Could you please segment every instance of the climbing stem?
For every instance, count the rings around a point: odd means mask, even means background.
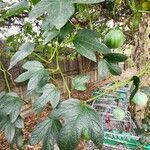
[[[68,86],[64,76],[59,66],[59,71],[63,80],[63,81],[68,93],[68,97],[70,98],[71,96],[71,92]]]
[[[137,11],[140,13],[146,13],[150,14],[150,11],[140,10]]]
[[[55,48],[49,60],[49,64],[51,62],[54,57],[56,52],[56,48]]]
[[[42,61],[46,63],[49,63],[49,61],[47,61],[47,60],[43,58],[39,55],[36,53],[34,52],[32,53]]]
[[[121,87],[126,85],[132,81],[132,76],[131,78],[120,82],[115,83],[115,84],[110,87],[106,88],[104,92],[98,95],[87,100],[86,99],[86,103],[90,103],[94,101],[94,100],[107,94]],[[148,70],[149,72],[150,66],[150,60],[143,69],[136,74],[134,75],[138,77],[139,77],[139,78],[144,76],[147,72]]]
[[[57,47],[56,48],[56,61],[57,67],[62,78],[64,84],[68,93],[68,97],[70,98],[71,96],[71,92],[66,81],[63,73],[60,67],[59,62],[59,54],[58,49],[59,51],[58,43],[56,43]]]
[[[132,1],[128,0],[127,1],[127,3],[132,12],[135,13],[137,12],[137,8],[136,10],[133,0]]]
[[[11,90],[7,76],[7,72],[2,63],[1,61],[0,63],[0,71],[2,71],[3,72],[4,78],[8,91],[10,92]]]

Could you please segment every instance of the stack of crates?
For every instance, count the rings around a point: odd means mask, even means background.
[[[132,119],[129,111],[128,110],[129,99],[130,87],[129,85],[126,86],[121,88],[113,92],[102,97],[98,98],[94,101],[92,105],[93,107],[99,114],[103,119],[104,131],[104,141],[103,150],[130,150],[135,149],[141,146],[138,135],[137,136],[133,129],[136,129],[136,126]],[[113,116],[113,112],[116,107],[117,109],[117,107],[121,108],[125,113],[125,118],[122,120],[118,120]],[[99,95],[105,88],[112,85],[113,84],[109,84],[105,86],[95,90],[94,92],[93,90],[93,96]],[[87,150],[97,150],[93,143],[90,141],[88,144],[88,146]],[[150,147],[146,147],[142,149],[149,150],[150,150]]]

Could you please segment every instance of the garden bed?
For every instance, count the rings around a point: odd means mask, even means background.
[[[92,96],[92,92],[98,87],[102,86],[109,83],[113,81],[122,81],[120,80],[125,79],[131,76],[136,73],[135,69],[130,69],[130,73],[129,74],[129,70],[125,71],[120,77],[111,77],[108,79],[104,81],[100,81],[93,83],[91,83],[87,85],[88,87],[86,91],[82,92],[73,91],[72,96],[73,98],[77,98],[80,99],[85,100],[91,97]],[[39,114],[32,114],[34,113],[27,114],[29,115],[25,117],[25,129],[24,127],[23,132],[25,139],[29,139],[29,138],[31,135],[31,131],[32,131],[34,126],[40,121],[47,117],[50,110],[50,107],[47,107],[42,113],[38,115]],[[9,150],[9,145],[5,139],[3,134],[0,134],[0,150]],[[38,146],[39,145],[32,147],[34,146],[27,145],[29,146],[26,146],[25,150],[41,150],[40,145]],[[82,150],[86,149],[86,147],[81,141],[80,147],[77,149]]]

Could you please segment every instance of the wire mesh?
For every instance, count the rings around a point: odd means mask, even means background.
[[[134,130],[136,127],[135,123],[133,122],[131,116],[129,111],[128,113],[129,94],[130,88],[127,84],[127,86],[120,88],[120,89],[95,100],[92,105],[95,110],[96,110],[103,119],[104,131],[105,131],[104,140],[103,150],[124,150],[135,149],[139,144],[138,139],[140,138],[135,134]],[[125,111],[125,115],[124,119],[120,120],[116,119],[113,114],[114,109],[118,107]],[[109,84],[102,87],[93,92],[93,95],[96,95],[101,93],[107,87],[112,85],[113,84]],[[88,146],[87,150],[98,150],[94,145],[92,141],[91,140],[88,144]]]

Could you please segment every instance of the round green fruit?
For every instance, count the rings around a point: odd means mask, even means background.
[[[122,46],[124,42],[125,39],[124,36],[123,32],[119,30],[114,29],[110,31],[105,35],[104,39],[104,43],[110,48],[118,48]]]
[[[145,106],[148,100],[148,98],[146,94],[142,92],[138,91],[134,96],[132,100],[135,104],[141,106]]]
[[[125,117],[125,112],[120,108],[115,108],[113,111],[113,115],[116,119],[120,121],[124,119]]]
[[[150,9],[150,2],[148,0],[147,2],[143,2],[142,5],[142,9],[146,11],[149,11]]]

